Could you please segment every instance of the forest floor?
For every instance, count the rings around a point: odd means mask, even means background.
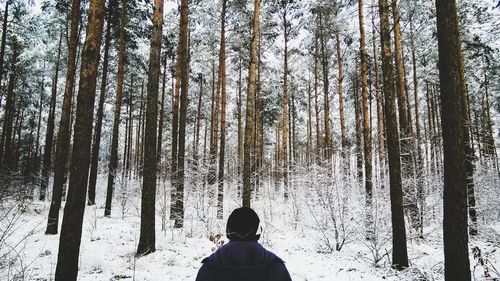
[[[220,231],[225,228],[225,222],[215,220],[211,221],[192,206],[186,209],[185,227],[179,231],[168,226],[162,231],[161,213],[156,215],[156,252],[147,256],[138,258],[134,256],[139,238],[140,221],[139,196],[126,199],[126,209],[122,208],[120,199],[115,200],[112,217],[108,218],[103,216],[104,211],[103,204],[86,207],[80,251],[79,280],[194,280],[203,258],[211,254],[215,246],[208,238],[211,229]],[[321,243],[318,239],[318,230],[303,224],[290,224],[290,208],[286,203],[276,205],[270,209],[263,200],[255,202],[254,207],[260,215],[264,229],[260,243],[283,259],[294,280],[444,280],[443,253],[443,244],[441,236],[441,226],[437,224],[427,226],[424,232],[425,240],[409,240],[408,251],[411,267],[400,272],[390,269],[390,258],[391,242],[389,238],[379,247],[382,259],[374,266],[372,252],[363,239],[353,238],[339,251],[322,251]],[[5,233],[7,222],[12,222],[7,233],[0,242],[0,280],[53,280],[57,259],[59,235],[44,235],[50,202],[31,202],[20,211],[17,206],[7,213],[7,206],[13,206],[14,201],[2,203],[3,212],[6,216],[1,220],[0,233]],[[470,240],[470,249],[476,246],[482,251],[482,256],[487,262],[486,266],[478,266],[478,260],[470,253],[471,269],[474,273],[475,280],[488,280],[483,276],[487,268],[492,277],[496,277],[500,268],[500,222],[488,227],[484,234]],[[237,202],[228,200],[225,209],[225,219],[233,208],[237,206]],[[103,195],[104,186],[100,186],[98,194]],[[161,193],[157,201],[162,201]]]

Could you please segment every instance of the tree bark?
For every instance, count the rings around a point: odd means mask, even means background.
[[[188,0],[182,0],[181,3],[180,28],[179,47],[179,59],[180,93],[179,121],[178,150],[177,168],[176,189],[176,198],[175,207],[176,215],[174,225],[175,228],[182,228],[184,221],[184,191],[185,159],[185,148],[186,142],[185,138],[186,130],[186,119],[188,103],[189,77],[189,65],[188,42],[188,17],[189,13]]]
[[[108,175],[106,199],[104,216],[109,217],[111,216],[112,201],[114,186],[114,181],[117,174],[118,158],[118,143],[120,122],[122,102],[124,78],[125,78],[125,67],[126,45],[126,32],[125,30],[127,14],[126,16],[127,9],[125,0],[121,0],[120,30],[119,35],[118,65],[117,76],[116,93],[115,100],[114,119],[112,132],[112,136],[109,167],[108,170]],[[155,136],[156,134],[156,127],[155,129]]]
[[[399,9],[397,4],[397,0],[391,1],[394,24],[395,63],[397,73],[396,86],[399,114],[401,157],[401,162],[402,178],[410,178],[414,177],[413,152],[414,150],[412,136],[411,124],[408,112],[408,96],[405,85],[405,77],[402,52]],[[419,213],[414,185],[405,185],[404,187],[404,197],[403,195],[405,210],[409,214],[411,226],[416,230],[420,230],[419,219]]]
[[[42,175],[41,182],[39,198],[40,201],[44,201],[46,196],[46,191],[48,184],[49,178],[49,174],[51,169],[52,163],[52,159],[53,139],[55,123],[55,112],[57,93],[57,88],[59,72],[61,50],[62,34],[61,30],[59,41],[57,55],[56,60],[55,71],[52,83],[52,91],[50,103],[50,107],[49,114],[47,122],[47,130],[45,139],[44,156],[42,171]],[[6,149],[6,157],[8,152],[11,149]]]
[[[95,124],[92,148],[90,173],[88,187],[88,198],[87,205],[95,205],[95,198],[97,175],[98,171],[101,136],[104,113],[104,103],[106,98],[108,70],[109,64],[109,50],[111,43],[111,30],[112,20],[111,18],[112,8],[116,8],[117,4],[117,0],[114,0],[108,4],[107,15],[107,22],[105,38],[104,49],[103,63],[101,85],[96,124]]]
[[[250,207],[251,201],[251,194],[253,183],[252,184],[253,171],[252,169],[255,152],[251,150],[254,146],[253,132],[254,124],[254,118],[253,113],[255,106],[255,98],[257,87],[256,79],[257,59],[257,48],[260,31],[260,22],[259,18],[260,14],[260,0],[254,0],[254,7],[252,25],[252,29],[250,45],[250,56],[247,93],[246,116],[245,130],[244,151],[243,180],[243,188],[242,205],[245,207]]]
[[[161,57],[161,45],[163,22],[163,0],[155,0],[154,2],[152,19],[153,23],[149,59],[149,65],[147,91],[146,122],[145,132],[144,155],[144,163],[143,182],[141,206],[141,218],[140,237],[136,256],[143,256],[155,252],[155,212],[157,173],[157,161],[156,157],[157,139],[158,109],[158,97]]]
[[[399,270],[408,267],[408,258],[406,242],[406,236],[403,206],[403,200],[401,176],[401,168],[399,144],[399,135],[397,123],[395,100],[395,94],[393,78],[392,54],[390,44],[389,8],[386,0],[379,0],[380,29],[381,33],[382,59],[383,80],[385,100],[385,111],[387,134],[387,143],[389,163],[390,188],[391,210],[391,216],[393,232],[392,240],[393,244],[392,262],[394,267]]]
[[[323,31],[324,27],[323,25],[322,16],[321,12],[319,12],[319,34],[321,57],[321,61],[323,73],[324,109],[324,148],[323,155],[326,160],[330,161],[332,156],[331,149],[332,148],[330,126],[329,93],[329,73],[328,52],[325,40],[325,35]]]
[[[54,175],[53,192],[47,225],[46,234],[57,234],[58,230],[59,214],[61,203],[63,190],[63,186],[66,181],[66,168],[70,147],[70,120],[76,69],[76,60],[79,37],[78,31],[79,27],[80,13],[80,0],[73,0],[71,11],[71,25],[68,49],[67,69],[65,89],[57,139],[55,158]],[[95,86],[93,90],[95,93]]]
[[[442,118],[441,122],[443,137],[444,169],[444,193],[443,197],[444,205],[443,229],[445,265],[445,280],[471,280],[468,246],[467,219],[467,176],[465,171],[466,149],[464,126],[463,120],[464,116],[463,99],[465,92],[464,70],[456,4],[455,0],[436,0],[438,49],[439,49],[439,70],[442,111]]]
[[[226,124],[226,105],[227,101],[226,86],[226,65],[225,42],[225,22],[227,5],[226,0],[222,0],[221,25],[221,37],[220,48],[219,63],[221,86],[221,113],[220,136],[219,166],[218,175],[218,189],[217,212],[217,218],[222,220],[224,212],[223,206],[224,192],[224,170],[225,156]]]
[[[2,81],[3,75],[3,69],[5,50],[7,34],[8,15],[9,11],[8,11],[10,3],[10,0],[7,0],[5,6],[4,14],[3,17],[2,32],[0,50],[0,86]],[[1,109],[2,99],[2,95],[0,95],[0,107]]]
[[[358,0],[358,14],[359,18],[360,40],[361,73],[362,102],[363,120],[364,157],[365,165],[365,193],[366,191],[365,200],[366,208],[367,236],[369,239],[373,239],[374,232],[373,225],[374,227],[373,216],[373,201],[372,196],[373,192],[372,175],[372,146],[369,107],[368,81],[367,74],[367,66],[366,49],[365,36],[364,21],[363,0]]]
[[[72,280],[77,280],[79,254],[86,197],[90,156],[90,151],[92,132],[93,112],[98,68],[105,7],[105,0],[90,0],[89,17],[87,28],[87,33],[82,53],[82,58],[76,116],[74,131],[74,141],[70,167],[70,177],[67,200],[65,205],[59,245],[58,258],[55,275],[55,281]]]

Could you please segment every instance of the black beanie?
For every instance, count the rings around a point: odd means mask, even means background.
[[[250,208],[246,207],[243,207],[236,209],[232,212],[227,221],[226,231],[226,235],[230,241],[251,241],[256,242],[260,237],[260,235],[256,235],[259,225],[260,221],[258,216],[254,210]]]

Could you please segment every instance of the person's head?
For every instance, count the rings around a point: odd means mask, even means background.
[[[259,227],[260,220],[258,216],[254,210],[248,207],[242,207],[234,210],[230,215],[227,221],[226,231],[226,235],[230,241],[237,241],[256,242],[260,238],[260,234],[256,234]]]

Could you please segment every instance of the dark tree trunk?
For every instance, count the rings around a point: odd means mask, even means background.
[[[465,127],[463,121],[464,116],[463,99],[465,93],[464,70],[456,4],[455,0],[436,0],[437,22],[437,32],[439,52],[439,69],[442,110],[442,118],[441,123],[443,135],[444,170],[444,190],[443,201],[444,213],[443,224],[445,280],[471,280],[468,246],[467,219],[467,176],[465,167],[466,159]]]
[[[47,122],[47,130],[45,139],[44,156],[43,162],[41,184],[40,189],[39,200],[44,201],[46,196],[46,191],[48,184],[52,160],[53,139],[55,123],[55,112],[57,93],[57,88],[59,72],[62,35],[62,32],[61,30],[59,41],[56,62],[54,77],[53,78],[49,114]]]
[[[172,103],[172,152],[171,163],[171,198],[170,219],[175,220],[176,216],[178,216],[176,204],[177,204],[177,192],[176,190],[178,174],[177,175],[178,147],[179,119],[179,111],[180,77],[179,44],[177,50],[177,58],[175,68],[175,86],[173,90]]]
[[[182,228],[184,221],[184,191],[185,157],[185,148],[186,142],[185,138],[186,132],[186,121],[188,102],[189,78],[189,67],[188,44],[188,17],[189,13],[188,0],[182,0],[181,3],[180,29],[179,46],[179,60],[180,94],[179,121],[178,144],[177,174],[176,181],[176,196],[175,209],[176,215],[174,225],[175,228]]]
[[[163,152],[162,154],[163,140],[164,119],[165,111],[165,97],[166,83],[167,61],[167,55],[168,54],[164,53],[163,64],[162,84],[162,88],[161,103],[160,108],[158,128],[157,147],[157,166],[160,172],[162,165],[162,158]]]
[[[113,195],[114,185],[115,178],[117,174],[118,158],[118,143],[120,122],[122,102],[124,78],[125,78],[125,73],[126,35],[125,29],[126,23],[126,1],[122,0],[121,4],[120,27],[119,38],[118,63],[117,78],[113,128],[112,135],[110,158],[108,173],[108,177],[106,199],[104,216],[108,217],[111,216],[112,199]]]
[[[218,175],[218,189],[217,212],[217,218],[222,220],[223,216],[224,182],[224,171],[225,155],[225,151],[226,127],[226,105],[227,101],[226,92],[226,72],[225,37],[225,26],[226,8],[226,4],[227,0],[223,0],[222,4],[221,21],[221,40],[220,45],[219,66],[220,70],[219,74],[221,82],[221,115],[220,138],[219,166]]]
[[[158,110],[158,96],[161,62],[161,45],[163,21],[163,0],[155,0],[154,2],[152,19],[153,23],[151,38],[149,61],[149,71],[147,89],[146,121],[144,151],[144,162],[143,183],[141,205],[141,218],[140,237],[138,246],[136,256],[142,256],[155,252],[155,220],[156,184],[157,162],[156,158],[157,138]]]
[[[2,129],[2,133],[0,143],[0,173],[9,172],[9,174],[12,169],[12,156],[11,141],[12,137],[13,125],[13,116],[15,112],[15,96],[14,89],[17,77],[17,65],[19,54],[17,46],[17,42],[16,40],[13,46],[14,51],[11,60],[11,72],[7,88],[7,99],[5,107],[4,117]]]
[[[57,234],[58,230],[59,214],[63,192],[63,186],[66,181],[66,168],[70,147],[70,120],[76,69],[76,60],[79,37],[78,31],[79,27],[80,9],[80,0],[73,0],[71,11],[71,28],[68,48],[67,71],[65,89],[63,101],[62,110],[57,139],[55,158],[54,176],[53,191],[51,205],[49,212],[46,234]]]
[[[259,16],[260,12],[260,0],[254,0],[254,8],[252,24],[252,29],[250,45],[250,56],[247,93],[246,118],[245,130],[244,151],[243,176],[243,182],[242,205],[245,207],[250,207],[251,201],[251,194],[253,183],[252,184],[253,171],[252,169],[255,153],[252,148],[254,147],[254,136],[253,132],[254,124],[254,118],[253,113],[255,106],[255,99],[257,87],[256,79],[257,59],[257,47],[260,30]]]
[[[396,68],[396,87],[399,115],[401,158],[401,163],[402,177],[406,179],[414,177],[414,145],[409,112],[408,94],[406,89],[404,65],[401,42],[400,19],[397,0],[393,0],[391,4],[394,23],[395,62]],[[410,225],[416,230],[420,230],[419,219],[419,213],[414,186],[410,184],[403,187],[404,193],[403,197],[405,209],[410,219]]]
[[[0,49],[0,86],[2,81],[3,75],[3,68],[5,51],[6,41],[7,36],[8,12],[9,7],[10,3],[10,0],[7,0],[5,6],[3,21],[2,28],[2,33]],[[0,107],[1,109],[2,99],[2,95],[0,95]]]
[[[331,150],[332,146],[331,138],[330,125],[330,119],[329,92],[329,70],[328,53],[326,41],[325,36],[326,36],[323,32],[323,24],[322,15],[320,11],[319,16],[319,28],[321,59],[323,74],[324,108],[324,158],[330,161],[332,158],[332,154]]]
[[[86,197],[90,156],[90,150],[92,134],[93,112],[95,98],[96,82],[100,53],[101,40],[105,10],[105,0],[90,0],[89,17],[87,28],[87,33],[82,53],[82,60],[77,101],[77,111],[74,130],[74,141],[70,167],[70,177],[67,200],[65,205],[59,245],[58,258],[55,275],[55,281],[77,280],[78,264]]]
[[[97,113],[97,118],[95,126],[92,147],[92,154],[88,188],[88,196],[87,205],[95,205],[96,188],[99,160],[100,147],[102,128],[104,113],[104,104],[106,97],[109,60],[109,51],[111,43],[111,29],[112,21],[111,19],[112,9],[117,7],[117,1],[114,0],[108,4],[107,13],[107,22],[105,38],[102,74],[100,95]]]
[[[408,259],[403,204],[399,142],[399,135],[397,121],[393,75],[392,54],[390,44],[389,8],[386,0],[379,0],[380,27],[381,35],[382,58],[383,81],[385,100],[385,111],[387,134],[387,142],[389,165],[390,187],[391,211],[391,216],[393,232],[392,243],[393,241],[393,267],[399,270],[408,267]]]
[[[366,49],[365,36],[364,21],[363,0],[358,0],[358,11],[360,35],[360,46],[361,68],[362,107],[363,117],[363,137],[364,143],[363,150],[364,148],[365,171],[365,189],[366,195],[365,195],[367,231],[367,236],[369,239],[373,239],[374,232],[373,225],[374,227],[373,216],[373,201],[372,197],[373,193],[372,174],[372,146],[371,131],[369,111],[369,96],[368,89],[367,66]]]

